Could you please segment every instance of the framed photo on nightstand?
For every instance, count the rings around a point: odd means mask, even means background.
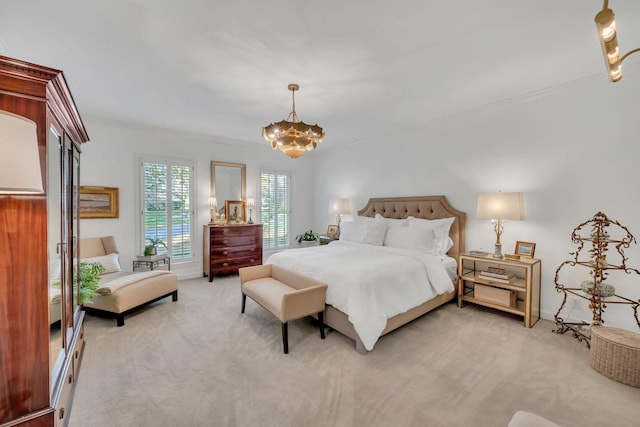
[[[536,244],[531,242],[526,242],[518,241],[516,242],[515,253],[517,255],[519,255],[524,258],[533,258]]]
[[[327,235],[332,238],[337,239],[338,237],[338,230],[339,230],[337,225],[329,225],[327,231]]]

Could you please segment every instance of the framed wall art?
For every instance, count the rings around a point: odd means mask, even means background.
[[[81,186],[80,189],[79,210],[81,219],[86,218],[119,218],[119,189],[115,187]]]

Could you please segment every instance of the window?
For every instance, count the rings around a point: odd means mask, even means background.
[[[148,239],[161,239],[172,259],[185,261],[193,259],[194,214],[193,207],[193,184],[194,168],[191,162],[186,161],[163,159],[142,159],[141,164],[142,182],[141,239],[148,245]]]
[[[286,247],[290,245],[289,227],[290,211],[290,178],[287,174],[267,173],[260,173],[260,180],[261,206],[261,221],[263,225],[263,249],[274,249]]]

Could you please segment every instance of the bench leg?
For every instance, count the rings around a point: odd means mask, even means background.
[[[245,311],[246,300],[246,296],[243,292],[242,297],[242,306],[241,313],[244,313]]]
[[[117,328],[118,327],[124,326],[124,314],[121,313],[116,315],[117,324]]]
[[[282,324],[282,336],[283,342],[284,354],[288,354],[288,323],[286,322]]]
[[[178,301],[178,292],[177,290],[172,293],[172,301]]]
[[[318,318],[320,330],[320,333],[321,339],[325,339],[325,334],[323,316],[324,318],[324,312],[319,312],[318,314]]]

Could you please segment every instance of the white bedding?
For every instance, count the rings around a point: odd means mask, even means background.
[[[454,285],[445,265],[451,266],[451,258],[429,255],[415,251],[343,241],[335,241],[328,245],[286,250],[270,256],[266,263],[273,264],[292,270],[328,284],[326,303],[346,313],[367,350],[372,350],[381,333],[386,326],[387,319],[419,305],[431,299],[437,295],[453,291]]]

